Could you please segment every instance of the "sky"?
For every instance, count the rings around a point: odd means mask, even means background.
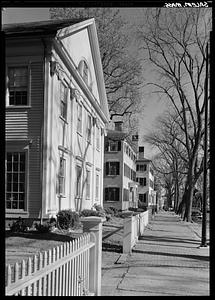
[[[144,142],[143,135],[148,133],[154,124],[157,116],[163,112],[166,108],[165,104],[157,99],[152,93],[147,95],[143,95],[144,109],[140,116],[139,123],[139,146],[144,146],[144,156],[149,159],[151,159],[155,153],[155,150],[150,147],[151,146]],[[2,24],[13,23],[28,22],[50,20],[49,12],[49,8],[40,8],[7,8],[3,10],[2,15]],[[122,8],[121,11],[122,15],[131,23],[137,22],[141,19],[142,13],[142,9],[138,8],[134,8],[128,7],[130,8]]]

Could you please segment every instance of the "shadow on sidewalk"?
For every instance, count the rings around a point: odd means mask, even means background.
[[[102,251],[107,251],[112,252],[121,253],[123,252],[123,248],[122,245],[113,244],[107,243],[102,242]]]
[[[184,254],[179,254],[171,253],[161,252],[147,251],[135,249],[133,249],[132,252],[135,253],[139,253],[155,255],[169,256],[176,257],[183,257],[185,258],[198,260],[205,261],[209,261],[209,257],[207,256],[196,255]]]
[[[178,243],[199,244],[199,241],[195,239],[189,239],[181,238],[175,237],[177,238],[171,237],[169,238],[165,236],[158,236],[148,235],[146,236],[141,236],[140,235],[139,240],[154,241],[169,242],[174,243]]]

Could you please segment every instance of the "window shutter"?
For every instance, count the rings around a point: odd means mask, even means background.
[[[118,141],[118,151],[121,151],[121,141]]]
[[[106,162],[106,175],[109,175],[109,162]]]
[[[108,190],[108,188],[105,188],[105,201],[106,201],[110,200],[108,198],[108,193],[109,195]]]
[[[116,188],[116,201],[119,201],[119,188]]]
[[[120,163],[118,162],[116,162],[117,168],[117,175],[120,175]]]
[[[108,139],[105,139],[105,151],[108,151],[109,143]]]

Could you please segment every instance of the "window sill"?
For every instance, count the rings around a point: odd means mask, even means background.
[[[118,200],[105,200],[105,202],[113,203],[118,202],[120,201]]]
[[[21,210],[17,209],[6,209],[6,218],[15,218],[13,217],[17,218],[15,217],[19,218],[18,217],[28,218],[29,216],[29,215],[28,211]]]
[[[10,105],[5,107],[7,108],[5,109],[15,109],[13,108],[18,109],[29,109],[33,107],[29,105]]]
[[[114,153],[121,152],[117,150],[115,151],[109,151],[105,150],[105,152],[110,153]]]
[[[119,174],[113,174],[115,175],[110,174],[106,174],[107,177],[115,177],[121,175]]]

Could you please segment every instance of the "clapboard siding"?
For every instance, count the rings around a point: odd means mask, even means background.
[[[41,209],[41,137],[41,129],[43,117],[43,62],[32,62],[30,66],[31,70],[30,87],[30,106],[25,108],[18,107],[14,108],[8,108],[6,112],[6,141],[14,141],[14,145],[16,145],[16,141],[25,140],[32,141],[29,145],[28,158],[29,163],[28,170],[28,193],[27,206],[30,218],[34,218],[38,217]]]

